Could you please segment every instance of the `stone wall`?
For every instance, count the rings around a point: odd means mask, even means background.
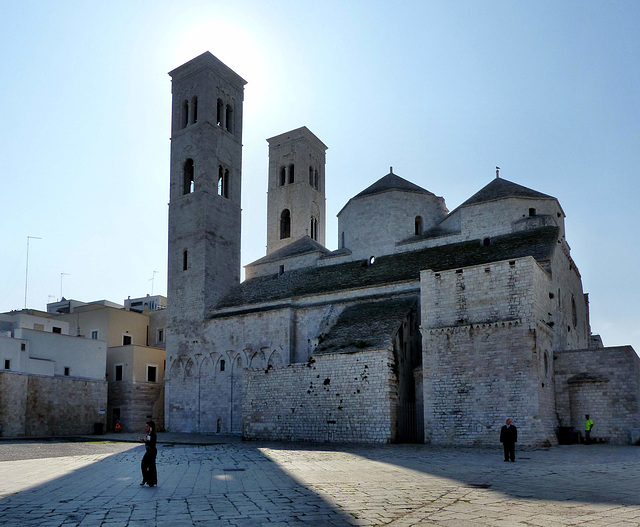
[[[110,382],[108,389],[108,428],[112,431],[115,424],[113,417],[113,409],[120,408],[120,419],[123,430],[129,432],[144,432],[144,425],[150,418],[156,422],[156,430],[160,431],[164,430],[164,383],[141,382],[121,381],[123,382]]]
[[[553,388],[549,379],[549,354],[553,335],[546,325],[539,323],[539,305],[547,294],[550,278],[531,257],[439,273],[425,271],[421,273],[424,387],[425,443],[456,445],[496,445],[501,425],[509,416],[520,430],[519,443],[535,445],[555,443],[553,396]],[[544,354],[547,353],[547,371],[544,367]]]
[[[276,368],[244,371],[243,434],[244,439],[300,441],[374,442],[387,443],[395,440],[396,424],[396,377],[393,371],[394,363],[393,352],[389,350],[379,350],[353,353],[316,355],[308,364],[297,364]]]
[[[103,428],[106,423],[107,391],[107,381],[81,380],[64,377],[53,377],[0,372],[0,422],[2,422],[5,436],[59,436],[75,434],[93,434],[95,424],[99,422]]]
[[[594,423],[593,436],[603,438],[612,443],[627,444],[631,441],[633,430],[640,427],[640,392],[640,360],[631,346],[624,346],[590,350],[577,350],[556,352],[554,364],[555,376],[556,406],[560,425],[574,428],[578,431],[584,432],[584,414],[589,414]]]

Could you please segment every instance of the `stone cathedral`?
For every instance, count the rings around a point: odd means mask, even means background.
[[[446,445],[496,445],[503,420],[510,416],[518,427],[520,444],[541,445],[558,444],[559,430],[581,429],[585,412],[597,422],[594,435],[613,443],[636,442],[640,425],[640,362],[631,346],[607,347],[590,330],[588,298],[565,236],[565,213],[556,198],[496,176],[452,212],[443,199],[391,171],[348,200],[338,215],[338,249],[325,248],[325,144],[304,126],[268,139],[267,255],[245,267],[245,280],[240,282],[243,95],[245,81],[207,51],[171,72],[172,89],[165,426],[169,431],[238,434],[247,439],[353,442],[421,442]]]

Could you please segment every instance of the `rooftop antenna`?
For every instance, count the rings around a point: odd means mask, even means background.
[[[159,271],[153,271],[153,274],[151,279],[148,280],[152,282],[151,294],[153,297],[154,284],[155,274],[159,273],[157,272]]]
[[[25,282],[25,300],[24,307],[26,310],[27,306],[27,301],[28,281],[28,273],[29,251],[29,240],[32,239],[41,239],[43,238],[32,236],[27,236],[27,244],[26,261]]]
[[[63,290],[62,286],[63,282],[63,276],[70,276],[70,274],[68,273],[61,272],[60,275],[60,301],[62,301],[63,295]]]
[[[496,166],[496,178],[499,178],[500,177],[499,174],[500,167]]]

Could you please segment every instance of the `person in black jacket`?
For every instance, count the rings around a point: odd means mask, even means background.
[[[506,425],[502,425],[500,436],[500,441],[503,445],[504,453],[504,460],[505,462],[509,461],[514,462],[515,460],[515,444],[517,441],[517,428],[511,424],[511,419],[508,418],[506,421]]]
[[[146,436],[140,440],[145,443],[146,451],[141,463],[142,475],[143,479],[140,486],[147,484],[151,487],[154,487],[157,483],[157,473],[155,461],[156,461],[157,450],[156,446],[157,438],[154,421],[151,420],[146,423]]]

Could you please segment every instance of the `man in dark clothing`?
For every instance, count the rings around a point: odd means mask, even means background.
[[[517,441],[517,428],[511,424],[511,419],[508,418],[506,421],[506,425],[502,426],[500,436],[500,441],[503,445],[504,453],[504,460],[505,462],[509,461],[514,462],[515,460],[515,444]]]
[[[152,421],[148,421],[146,425],[146,436],[140,441],[145,443],[146,451],[141,463],[141,468],[143,480],[139,485],[144,486],[146,482],[150,487],[154,487],[157,483],[157,473],[155,461],[156,461],[157,449],[156,447],[157,437],[155,430],[155,423]]]

